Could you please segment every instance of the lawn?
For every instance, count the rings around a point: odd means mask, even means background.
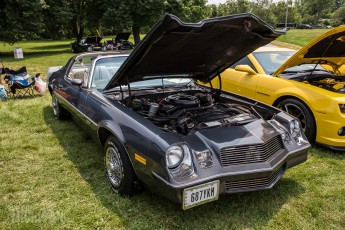
[[[291,44],[292,44],[291,48],[298,48],[302,47],[311,41],[318,36],[324,33],[330,29],[289,29],[291,30],[287,31],[286,35],[280,36],[277,40],[277,45],[280,42]]]
[[[91,140],[70,120],[60,121],[55,119],[52,112],[50,95],[46,91],[44,95],[35,97],[0,101],[0,229],[345,229],[345,154],[314,147],[310,150],[308,161],[303,164],[289,170],[278,184],[271,190],[223,196],[217,201],[184,211],[177,205],[165,199],[156,196],[144,190],[132,198],[124,198],[112,192],[107,183],[98,146]],[[24,49],[24,60],[13,60],[13,47],[0,45],[1,59],[5,66],[15,68],[26,65],[30,74],[42,71],[44,79],[48,66],[62,65],[71,57],[69,41],[39,41],[16,44]]]

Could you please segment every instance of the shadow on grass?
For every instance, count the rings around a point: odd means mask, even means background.
[[[57,50],[51,51],[47,50],[39,52],[24,52],[24,57],[27,61],[27,59],[35,58],[43,56],[50,56],[62,54],[67,54],[71,53],[70,48],[67,47],[66,49],[62,50],[55,51]],[[13,58],[13,53],[11,52],[1,52],[0,56],[0,60],[2,58]],[[24,59],[17,59],[19,61]]]
[[[88,139],[81,129],[70,120],[62,121],[57,121],[53,116],[51,107],[47,107],[43,110],[45,121],[59,141],[59,143],[67,154],[67,158],[75,164],[84,180],[88,182],[93,191],[101,203],[105,207],[114,215],[120,217],[125,229],[176,229],[180,228],[185,229],[202,229],[209,228],[216,229],[261,228],[266,226],[288,200],[297,196],[305,191],[303,187],[295,180],[287,179],[282,178],[273,189],[255,192],[238,194],[226,196],[221,196],[218,201],[199,206],[183,212],[180,206],[146,191],[141,192],[133,197],[129,198],[122,197],[117,194],[112,192],[109,186],[103,169],[103,165],[101,157],[101,148],[94,142]],[[73,144],[70,143],[71,135],[73,140]],[[65,134],[69,131],[69,135]]]
[[[345,160],[345,150],[343,151],[337,151],[326,148],[325,147],[316,145],[311,148],[309,152],[311,154],[316,155],[321,158],[333,159],[340,160]]]
[[[62,44],[52,45],[40,46],[36,46],[29,49],[34,50],[46,50],[44,51],[51,49],[51,50],[58,49],[66,49],[70,50],[71,46],[69,42],[68,44]]]

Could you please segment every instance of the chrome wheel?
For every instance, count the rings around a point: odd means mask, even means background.
[[[113,186],[118,188],[121,184],[124,177],[124,173],[123,164],[120,154],[117,148],[110,146],[109,146],[106,151],[105,161],[107,174],[110,182]]]
[[[315,120],[312,112],[307,105],[303,102],[295,98],[289,98],[282,100],[277,106],[277,107],[299,119],[301,126],[302,129],[309,141],[309,142],[314,143],[316,138],[316,134],[317,128]]]
[[[303,112],[301,108],[294,104],[286,103],[288,104],[285,104],[280,108],[284,111],[294,116],[299,119],[300,122],[303,130],[305,133],[306,129],[306,116],[304,112]]]
[[[56,97],[53,93],[52,98],[52,102],[53,112],[56,117],[60,116],[59,115],[59,105]]]

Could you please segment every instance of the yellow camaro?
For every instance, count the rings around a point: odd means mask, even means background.
[[[306,135],[310,142],[319,144],[335,150],[345,150],[345,72],[341,69],[345,61],[345,26],[340,26],[329,31],[317,38],[297,52],[293,50],[271,46],[262,47],[248,55],[226,70],[221,75],[221,89],[228,91],[258,100],[267,104],[276,106],[300,119],[302,127]],[[212,87],[220,87],[218,79],[212,80]]]

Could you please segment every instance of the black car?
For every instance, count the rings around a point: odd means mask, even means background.
[[[296,28],[299,29],[313,29],[313,27],[311,25],[307,24],[298,24]]]
[[[102,50],[103,46],[101,40],[102,42],[103,37],[98,35],[89,35],[85,38],[87,39],[78,40],[72,43],[71,44],[71,50],[73,53],[77,53],[89,51],[98,51]]]
[[[134,44],[128,40],[131,34],[132,33],[126,32],[121,32],[116,35],[116,37],[111,40],[105,41],[104,45],[106,50],[127,50],[132,49],[134,48]]]
[[[137,182],[153,192],[179,203],[186,209],[218,199],[219,195],[273,188],[286,170],[305,161],[310,145],[304,135],[296,118],[275,108],[250,99],[209,87],[200,86],[197,82],[209,82],[217,76],[221,81],[221,72],[243,57],[257,48],[277,38],[280,34],[252,14],[235,15],[208,19],[196,24],[184,24],[175,16],[167,15],[160,20],[131,54],[93,53],[86,53],[74,56],[58,71],[53,73],[49,79],[49,90],[52,96],[53,112],[57,118],[71,117],[102,146],[103,150],[106,174],[112,188],[122,195],[132,195]]]

